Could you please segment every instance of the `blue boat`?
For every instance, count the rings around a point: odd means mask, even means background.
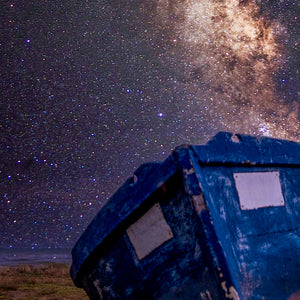
[[[71,268],[71,276],[76,286],[83,288],[91,299],[198,299],[206,300],[223,299],[265,299],[269,300],[298,299],[291,296],[300,290],[300,143],[264,137],[256,137],[220,132],[206,144],[197,146],[185,145],[178,147],[163,163],[149,163],[141,165],[99,212],[75,245],[72,252],[73,260]]]

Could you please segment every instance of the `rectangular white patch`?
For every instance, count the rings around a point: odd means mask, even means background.
[[[239,197],[240,204],[242,210],[248,210],[266,207],[280,206],[284,206],[284,202],[279,175],[279,172],[258,172],[236,173],[233,174],[234,176],[235,183]]]
[[[139,259],[143,258],[155,249],[161,245],[165,242],[173,237],[173,234],[171,229],[167,223],[163,215],[160,205],[157,202],[153,207],[149,209],[146,213],[126,230],[126,231]]]

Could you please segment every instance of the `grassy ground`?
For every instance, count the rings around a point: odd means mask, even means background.
[[[0,299],[11,300],[15,299],[30,300],[38,299],[43,300],[49,299],[54,300],[68,299],[77,300],[85,300],[89,299],[83,289],[75,287],[69,275],[69,265],[63,264],[48,263],[37,266],[24,265],[16,267],[4,267],[0,269]]]
[[[0,299],[11,300],[19,299],[26,300],[87,300],[89,299],[83,289],[80,289],[74,286],[69,274],[69,265],[65,264],[49,263],[36,266],[24,265],[16,267],[4,267],[0,268]],[[300,290],[294,294],[287,300],[300,300]],[[184,299],[189,299],[185,297]]]

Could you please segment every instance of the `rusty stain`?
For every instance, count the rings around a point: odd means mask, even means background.
[[[298,291],[292,294],[288,299],[289,300],[300,300],[300,290],[298,290]]]
[[[228,289],[226,286],[226,281],[222,281],[221,284],[221,286],[223,290],[225,293],[225,298],[234,300],[238,300],[240,299],[237,292],[233,286],[230,286]]]
[[[192,167],[189,169],[185,168],[187,169],[183,169],[183,172],[185,175],[186,176],[193,174],[195,174],[195,170],[194,167]]]

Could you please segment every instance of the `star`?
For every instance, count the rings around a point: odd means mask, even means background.
[[[229,0],[219,1],[203,0],[177,1],[129,1],[125,2],[71,1],[58,5],[50,1],[29,1],[25,4],[7,2],[3,11],[3,30],[1,74],[2,92],[0,135],[3,145],[0,149],[0,196],[0,247],[36,249],[51,248],[71,248],[96,214],[140,164],[151,161],[162,161],[180,144],[203,144],[221,130],[300,141],[299,88],[300,77],[299,64],[299,8],[297,1],[247,1]]]

